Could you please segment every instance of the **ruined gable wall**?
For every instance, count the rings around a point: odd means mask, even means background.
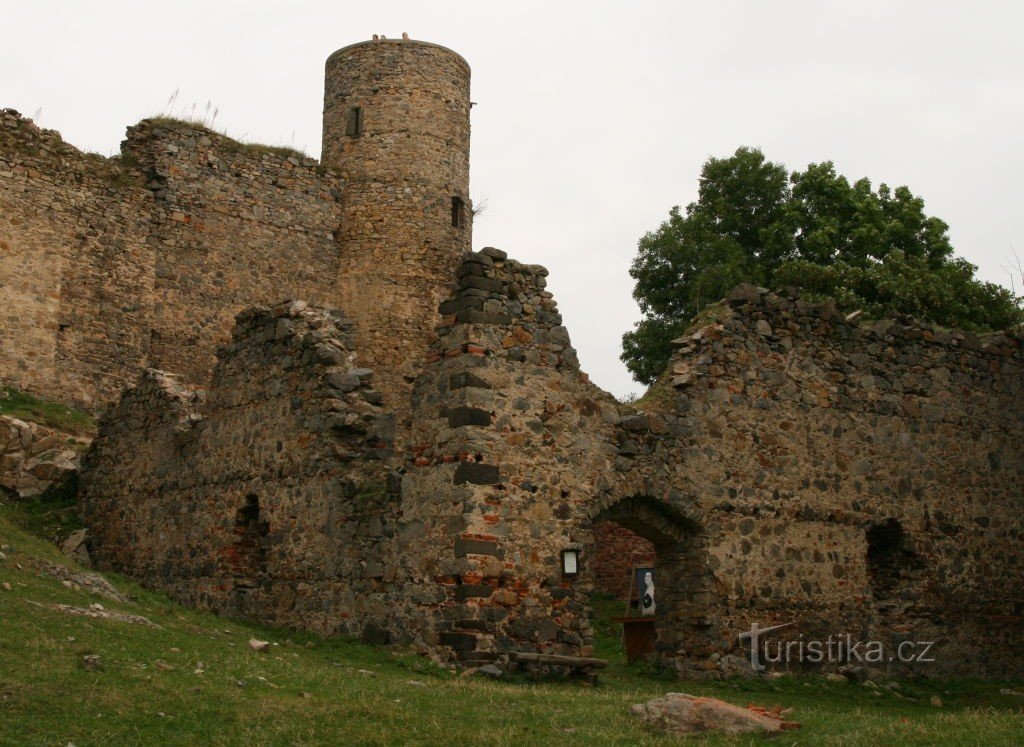
[[[155,249],[147,241],[151,199],[138,177],[123,161],[85,154],[63,142],[57,133],[41,129],[9,109],[0,113],[0,302],[5,310],[0,328],[0,382],[53,399],[93,408],[111,399],[134,377],[148,354]]]
[[[610,469],[615,456],[610,434],[618,413],[613,399],[592,385],[581,371],[553,298],[545,288],[546,269],[509,260],[498,249],[467,255],[458,271],[458,289],[440,306],[444,318],[432,358],[415,384],[410,452],[402,493],[402,520],[419,524],[421,537],[404,544],[411,578],[436,585],[436,600],[409,609],[407,616],[427,628],[422,637],[452,658],[468,664],[497,660],[515,649],[567,654],[588,653],[591,636],[584,601],[560,573],[560,550],[579,541],[579,517],[590,498],[595,475]]]
[[[334,236],[341,220],[339,211],[340,181],[310,158],[285,150],[243,144],[202,127],[162,120],[145,120],[129,130],[123,149],[138,166],[155,198],[149,242],[158,248],[153,286],[152,346],[148,365],[180,373],[190,382],[205,383],[212,369],[216,345],[228,339],[235,314],[251,305],[275,303],[284,298],[301,298],[318,305],[334,306],[339,252]]]
[[[1020,435],[1021,339],[1010,335],[981,340],[911,324],[860,325],[837,317],[832,307],[744,289],[684,339],[665,379],[635,408],[617,403],[582,374],[540,267],[519,264],[490,249],[465,256],[429,361],[417,381],[400,486],[389,420],[375,408],[381,395],[364,390],[367,372],[351,370],[351,329],[298,304],[245,313],[214,377],[209,402],[193,411],[194,396],[163,383],[153,402],[144,385],[124,399],[119,417],[106,423],[83,479],[103,562],[130,572],[190,603],[327,632],[361,633],[368,641],[411,641],[445,659],[471,664],[505,659],[511,651],[590,654],[589,598],[594,588],[595,527],[612,520],[656,546],[659,651],[686,673],[731,673],[747,668],[738,635],[752,624],[795,623],[792,633],[809,639],[844,633],[894,644],[903,639],[936,641],[937,663],[918,674],[1012,674],[1020,610]],[[868,536],[892,519],[905,531],[897,554],[871,559]],[[559,552],[572,547],[583,554],[579,577],[562,576]],[[336,344],[324,348],[321,327]]]
[[[914,669],[920,673],[1009,674],[1015,665],[1000,653],[1020,645],[1017,622],[1024,611],[1021,505],[1024,475],[1021,336],[1001,335],[978,338],[910,322],[859,323],[841,318],[832,306],[761,293],[750,287],[738,289],[715,321],[682,340],[678,356],[651,399],[663,413],[682,418],[689,432],[677,451],[687,467],[683,492],[700,495],[710,513],[707,526],[715,526],[709,560],[722,606],[717,641],[724,653],[732,636],[756,623],[796,622],[791,635],[819,636],[844,632],[874,636],[892,645],[902,638],[936,641],[937,663]],[[868,530],[893,518],[906,534],[897,555],[904,568],[898,583],[887,589],[869,561]]]
[[[378,547],[389,514],[390,490],[384,461],[390,447],[392,422],[378,407],[381,397],[369,384],[373,373],[354,365],[351,324],[335,313],[309,310],[299,301],[242,313],[232,341],[221,354],[206,400],[162,372],[149,370],[104,422],[82,470],[82,510],[93,540],[93,554],[101,566],[126,572],[188,604],[327,633],[360,633],[364,624],[360,602],[383,576]]]

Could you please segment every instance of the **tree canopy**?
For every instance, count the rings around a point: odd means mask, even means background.
[[[640,239],[630,273],[636,282],[633,294],[644,316],[623,338],[622,359],[638,381],[651,385],[668,363],[672,339],[678,336],[705,306],[720,299],[741,281],[773,287],[797,286],[809,297],[833,297],[844,310],[860,309],[872,317],[906,314],[941,324],[976,331],[1003,329],[1024,321],[1024,308],[1008,289],[975,278],[976,266],[955,256],[944,221],[925,215],[923,200],[904,186],[892,190],[883,183],[875,191],[867,178],[851,183],[828,162],[809,165],[805,171],[789,173],[783,165],[768,161],[758,149],[740,148],[730,158],[710,158],[702,168],[697,201],[687,206],[684,214],[677,205],[670,210],[668,220]]]

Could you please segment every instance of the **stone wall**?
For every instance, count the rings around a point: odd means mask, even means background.
[[[590,600],[639,557],[655,560],[659,655],[684,672],[718,676],[748,667],[738,635],[753,625],[787,624],[779,640],[818,640],[846,634],[892,647],[904,640],[933,642],[934,663],[904,668],[919,674],[1018,675],[1024,616],[1022,342],[1020,332],[980,338],[902,320],[869,323],[837,315],[834,306],[741,286],[682,337],[665,377],[634,407],[618,403],[582,373],[541,267],[519,264],[495,248],[468,254],[472,215],[468,195],[469,67],[452,51],[422,42],[381,40],[340,49],[326,64],[324,166],[291,152],[241,144],[196,125],[149,119],[132,128],[116,159],[83,154],[7,109],[0,118],[0,383],[95,409],[149,367],[108,416],[84,466],[84,509],[97,559],[191,604],[324,632],[414,643],[440,660],[472,664],[505,660],[512,651],[590,654]],[[566,549],[583,554],[580,574],[563,575],[559,558]],[[341,313],[275,299],[300,296]],[[355,365],[356,350],[377,372]]]
[[[114,398],[148,357],[156,251],[148,239],[152,200],[141,176],[121,161],[83,153],[64,143],[56,132],[41,129],[11,110],[0,111],[0,301],[4,310],[0,333],[0,382],[52,399],[93,408]]]
[[[730,654],[744,654],[734,637],[752,624],[795,623],[781,638],[821,639],[846,633],[883,642],[890,654],[901,640],[935,641],[936,662],[908,667],[919,674],[1012,674],[1016,665],[1002,654],[1020,645],[1016,624],[1024,610],[1024,582],[1020,570],[1021,517],[1016,507],[1024,482],[1024,460],[1018,448],[1024,426],[1019,409],[1022,366],[1021,335],[971,336],[905,321],[865,323],[837,316],[833,304],[814,304],[741,286],[701,327],[679,341],[679,351],[664,379],[644,400],[650,422],[625,441],[628,471],[664,469],[663,459],[651,459],[663,444],[671,447],[675,508],[687,509],[691,495],[702,504],[696,519],[708,543],[703,563],[709,583],[699,598],[678,605],[672,597],[680,583],[661,574],[669,585],[666,611],[672,630],[661,627],[663,648],[680,653],[679,663],[728,669]],[[698,638],[675,635],[689,619]]]
[[[546,284],[546,269],[508,260],[502,251],[488,249],[467,256],[457,272],[458,288],[440,308],[444,318],[432,359],[415,385],[409,461],[401,495],[406,515],[415,515],[425,526],[423,540],[407,545],[407,562],[424,565],[443,591],[439,605],[419,612],[434,627],[427,639],[466,665],[500,659],[512,650],[572,654],[589,653],[591,634],[584,599],[574,595],[572,580],[560,575],[560,551],[580,541],[574,534],[594,473],[611,467],[610,422],[618,418],[615,400],[592,385],[580,371],[569,337]]]
[[[145,120],[129,128],[119,156],[108,159],[80,152],[8,109],[0,118],[0,304],[7,310],[0,331],[0,381],[55,400],[99,410],[146,366],[174,371],[190,383],[205,384],[213,367],[215,347],[229,338],[233,317],[245,307],[291,297],[345,310],[356,322],[363,357],[380,371],[378,387],[396,409],[404,410],[415,374],[433,337],[439,304],[460,257],[471,245],[472,206],[469,197],[469,67],[459,55],[436,45],[408,40],[382,40],[341,49],[328,60],[325,94],[324,165],[289,149],[243,144],[196,124],[164,119]],[[347,134],[347,117],[355,106],[363,113],[358,134]]]
[[[336,234],[341,221],[339,202],[341,181],[312,159],[287,149],[243,144],[202,127],[164,120],[146,120],[129,129],[123,146],[124,159],[136,165],[152,195],[148,243],[157,248],[153,275],[151,337],[148,366],[176,372],[192,383],[205,383],[213,367],[215,347],[229,338],[235,314],[250,305],[274,303],[285,297],[302,298],[320,305],[335,306],[339,251]]]
[[[231,343],[222,350],[207,393],[182,385],[171,374],[149,369],[104,420],[83,469],[82,506],[97,564],[131,574],[187,604],[333,634],[362,632],[362,609],[384,574],[378,545],[393,512],[391,494],[397,489],[384,464],[390,453],[394,421],[380,410],[381,396],[371,386],[372,372],[355,364],[351,324],[336,313],[310,310],[303,302],[287,302],[271,308],[254,308],[240,314]]]
[[[972,336],[902,321],[869,323],[838,317],[833,307],[742,286],[682,338],[666,376],[634,407],[622,405],[591,384],[579,366],[540,267],[518,264],[494,248],[463,257],[428,360],[415,383],[409,425],[394,431],[379,394],[365,389],[367,372],[352,370],[352,331],[334,315],[291,304],[242,314],[234,342],[221,355],[208,400],[152,371],[105,424],[86,467],[86,511],[101,562],[126,570],[190,603],[322,631],[360,633],[369,641],[410,641],[444,662],[503,662],[513,650],[586,656],[591,651],[590,594],[601,589],[600,546],[608,522],[640,536],[655,551],[658,653],[684,673],[720,676],[749,668],[739,634],[752,626],[791,623],[779,639],[825,640],[829,635],[881,641],[890,651],[903,640],[932,642],[935,661],[903,668],[921,675],[1020,675],[1014,658],[1024,606],[1019,499],[1023,491],[1021,335]],[[563,575],[559,557],[568,548],[583,555],[579,576]],[[322,355],[324,337],[334,340],[335,357]]]
[[[129,130],[120,157],[109,159],[82,153],[8,110],[0,123],[0,252],[0,297],[10,312],[3,329],[0,375],[5,382],[49,398],[94,408],[112,400],[146,365],[178,371],[188,382],[205,383],[212,369],[216,345],[228,340],[233,316],[252,303],[269,303],[287,296],[308,298],[320,304],[333,305],[337,295],[340,180],[313,160],[287,150],[242,144],[197,125],[165,120],[145,120]]]
[[[407,512],[420,505],[428,541],[408,548],[415,562],[426,562],[448,592],[437,611],[437,642],[464,663],[495,659],[512,650],[588,653],[587,596],[601,584],[591,560],[601,554],[595,529],[608,520],[642,536],[656,549],[659,649],[684,672],[718,674],[748,667],[738,635],[753,624],[793,623],[790,639],[846,635],[883,642],[890,654],[902,640],[934,641],[937,661],[906,667],[919,674],[1011,674],[1016,664],[1003,654],[1021,644],[1015,625],[1023,611],[1018,500],[1024,481],[1020,442],[1021,337],[1003,334],[982,339],[904,321],[868,324],[837,317],[833,307],[743,288],[682,340],[667,377],[635,408],[623,407],[589,384],[578,370],[553,303],[543,292],[543,273],[488,251],[468,258],[459,271],[461,289],[441,307],[446,316],[434,361],[417,382],[412,460],[402,497]],[[558,556],[569,547],[583,550],[583,574],[562,578]]]

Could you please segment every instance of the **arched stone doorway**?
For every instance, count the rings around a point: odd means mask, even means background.
[[[585,554],[592,559],[589,579],[592,589],[603,596],[616,595],[622,584],[608,587],[608,566],[614,561],[601,543],[614,535],[606,529],[610,524],[638,538],[641,543],[639,557],[651,553],[655,572],[655,613],[656,651],[659,658],[670,658],[686,669],[705,659],[711,654],[711,627],[709,611],[712,603],[711,580],[707,557],[707,538],[699,523],[668,502],[643,494],[621,498],[595,513],[591,519],[592,541]],[[620,566],[624,574],[632,573],[633,559],[639,554],[627,552],[619,545],[613,550],[621,556]],[[628,535],[618,534],[619,541]],[[638,609],[630,613],[640,615]]]

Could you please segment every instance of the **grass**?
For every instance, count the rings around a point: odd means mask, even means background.
[[[228,148],[234,152],[262,155],[272,155],[283,158],[293,157],[303,160],[311,158],[299,149],[287,146],[275,146],[257,143],[249,143],[240,141],[231,137],[225,133],[214,129],[201,119],[183,118],[161,115],[147,118],[147,121],[155,125],[171,128],[185,126],[193,129],[197,129],[225,140]]]
[[[19,419],[32,422],[78,436],[90,437],[96,434],[96,422],[93,416],[87,412],[56,403],[43,400],[25,392],[4,386],[0,391],[0,415],[6,415]]]
[[[54,487],[42,495],[31,499],[13,501],[5,506],[3,510],[4,514],[12,524],[18,528],[58,546],[73,532],[83,527],[79,514],[76,496],[78,484],[77,475],[72,479]]]
[[[1006,683],[901,683],[897,689],[916,701],[874,694],[864,687],[797,678],[709,683],[667,681],[623,662],[610,623],[598,619],[599,651],[613,660],[597,688],[569,682],[497,682],[454,674],[408,652],[377,649],[342,639],[322,640],[311,635],[229,620],[182,608],[126,579],[110,576],[111,581],[134,601],[119,603],[67,586],[35,569],[35,559],[64,563],[52,546],[14,526],[0,508],[1,582],[12,586],[0,594],[0,745],[222,745],[407,744],[436,745],[653,744],[678,743],[643,729],[628,712],[629,705],[672,690],[713,695],[735,702],[791,706],[803,729],[785,734],[779,745],[1009,745],[1024,742],[1024,698],[999,693]],[[51,608],[56,603],[84,606],[92,604],[147,617],[159,628],[70,615]],[[763,739],[716,736],[685,741],[695,745],[761,744]],[[252,637],[274,642],[269,654],[254,653],[246,643]],[[100,656],[98,669],[89,671],[82,657]],[[618,614],[618,604],[605,601],[600,614]],[[928,703],[934,693],[945,701],[941,709]]]

